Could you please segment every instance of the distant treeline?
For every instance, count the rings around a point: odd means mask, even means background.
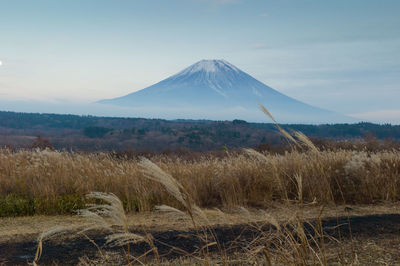
[[[0,144],[17,148],[22,147],[30,147],[37,141],[37,136],[41,136],[40,142],[45,140],[57,149],[69,149],[89,151],[108,150],[118,150],[155,151],[185,149],[196,151],[231,149],[245,147],[258,147],[263,144],[279,145],[283,142],[273,123],[249,123],[243,120],[225,121],[191,120],[168,120],[156,119],[103,117],[68,115],[23,113],[9,112],[0,112]],[[316,139],[328,139],[332,141],[338,141],[368,138],[384,139],[400,140],[400,126],[387,124],[381,125],[369,123],[352,124],[300,125],[302,124],[281,125],[288,131],[293,130],[300,131],[311,138]]]
[[[293,130],[300,131],[307,135],[320,138],[345,139],[358,138],[362,138],[371,136],[380,139],[385,139],[389,138],[396,139],[400,139],[400,125],[382,124],[377,124],[365,122],[362,122],[354,124],[333,124],[311,125],[298,124],[284,125],[282,127],[288,130]],[[261,129],[265,129],[269,130],[275,126],[271,124],[253,124],[253,126]]]

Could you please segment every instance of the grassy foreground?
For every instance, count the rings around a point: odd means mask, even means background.
[[[230,264],[241,265],[255,264],[270,265],[318,265],[343,264],[357,265],[382,263],[387,264],[397,263],[400,259],[395,251],[400,244],[397,240],[400,217],[396,208],[387,207],[393,202],[396,207],[400,193],[400,151],[320,151],[309,142],[307,152],[299,152],[296,148],[282,155],[263,153],[248,149],[219,156],[186,157],[158,156],[137,159],[117,158],[109,154],[82,154],[42,150],[13,152],[5,149],[0,152],[0,181],[2,196],[0,208],[2,216],[72,213],[79,209],[79,219],[75,226],[71,219],[66,227],[57,222],[55,227],[46,228],[32,241],[22,232],[12,236],[0,236],[0,253],[9,254],[0,263],[18,264],[25,260],[34,265],[54,263],[88,265],[177,264],[193,265]],[[145,226],[132,226],[132,219],[126,212],[138,211],[143,213],[154,209],[169,213],[189,225],[185,231],[183,224],[175,224],[175,230],[152,229],[148,227],[156,216],[145,221]],[[388,214],[367,216],[368,211],[354,212],[363,204],[373,204],[367,210],[376,209],[379,203],[384,203]],[[281,205],[285,218],[271,212],[271,206]],[[167,213],[159,218],[170,226]],[[260,213],[256,216],[248,210],[255,206]],[[214,219],[204,208],[214,208]],[[235,218],[228,212],[235,209],[239,211]],[[311,208],[316,208],[313,215],[307,215]],[[13,224],[16,218],[8,218]],[[15,223],[9,227],[15,230]],[[310,140],[303,138],[305,144]]]
[[[181,157],[155,156],[149,159],[174,178],[189,192],[195,204],[203,208],[221,207],[232,208],[240,206],[251,207],[265,207],[274,202],[300,201],[306,203],[312,202],[323,205],[330,204],[368,204],[380,202],[395,202],[400,200],[400,150],[374,152],[354,151],[324,151],[290,152],[283,155],[261,154],[249,149],[242,152],[228,153],[224,157],[206,156],[194,159]],[[127,211],[151,211],[155,205],[165,204],[176,207],[180,207],[176,200],[158,183],[145,178],[138,165],[138,160],[116,158],[107,153],[85,154],[45,150],[27,151],[14,151],[0,149],[0,216],[13,216],[47,214],[68,214],[84,207],[86,201],[84,195],[94,191],[111,192],[119,197]]]

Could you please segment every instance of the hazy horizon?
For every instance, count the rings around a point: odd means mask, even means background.
[[[352,1],[318,2],[306,0],[294,1],[260,1],[228,0],[114,1],[97,0],[71,1],[0,1],[3,13],[0,19],[0,89],[2,110],[36,110],[43,102],[60,107],[82,105],[102,99],[119,97],[144,88],[175,74],[190,65],[202,59],[224,59],[280,92],[308,104],[373,122],[400,124],[400,88],[400,19],[398,15],[400,1],[381,2],[356,0]]]

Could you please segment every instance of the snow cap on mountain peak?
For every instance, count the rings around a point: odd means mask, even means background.
[[[182,75],[191,74],[198,72],[205,72],[210,73],[222,71],[228,71],[241,72],[238,68],[226,61],[221,59],[222,60],[218,60],[212,59],[214,60],[202,60],[190,66],[179,73],[178,74],[178,75]]]

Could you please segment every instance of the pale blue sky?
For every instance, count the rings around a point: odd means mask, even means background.
[[[65,100],[87,102],[120,96],[145,87],[163,79],[202,59],[225,59],[266,84],[288,95],[310,104],[347,114],[351,114],[381,122],[400,122],[400,0],[344,0],[326,1],[308,0],[149,0],[143,1],[123,0],[0,0],[0,95],[2,99],[16,99],[20,98],[53,101]]]

